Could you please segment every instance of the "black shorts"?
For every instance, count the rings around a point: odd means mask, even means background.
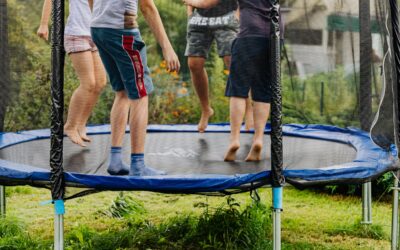
[[[271,39],[260,37],[245,37],[243,38],[238,38],[233,42],[230,72],[226,89],[225,95],[229,97],[237,97],[248,98],[250,90],[253,101],[271,103],[272,94],[271,91],[271,48],[270,50],[271,43]]]

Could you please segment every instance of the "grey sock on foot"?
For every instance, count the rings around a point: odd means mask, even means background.
[[[112,147],[110,153],[110,162],[107,171],[110,175],[125,175],[129,174],[129,167],[128,165],[123,163],[122,158],[122,148],[120,147]]]
[[[136,176],[150,176],[165,175],[167,174],[163,171],[160,171],[146,166],[144,160],[144,154],[132,154],[131,157],[131,166],[130,170],[129,175]]]

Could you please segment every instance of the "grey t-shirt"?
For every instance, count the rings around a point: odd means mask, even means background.
[[[105,28],[122,29],[126,28],[125,25],[125,19],[127,15],[133,15],[137,16],[138,6],[138,0],[93,0],[94,2],[93,11],[92,16],[91,27],[100,28]]]
[[[270,17],[272,8],[272,4],[267,0],[239,0],[240,16],[240,29],[238,37],[270,37],[271,25],[271,21]],[[281,38],[283,38],[283,23],[281,17],[281,27],[280,25],[281,33]]]
[[[67,22],[64,33],[65,35],[82,36],[90,36],[91,11],[87,0],[69,0],[69,14]]]

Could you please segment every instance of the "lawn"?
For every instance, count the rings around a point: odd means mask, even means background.
[[[228,198],[191,195],[171,195],[143,192],[124,192],[122,198],[119,192],[104,192],[66,202],[65,228],[66,234],[66,249],[271,249],[271,228],[270,207],[272,198],[270,189],[260,189],[261,205],[256,205],[247,193],[232,196]],[[361,199],[357,197],[350,197],[320,193],[312,191],[300,191],[290,187],[284,190],[284,206],[282,231],[283,249],[390,249],[391,204],[383,202],[373,202],[373,226],[360,226],[361,208]],[[7,188],[7,219],[0,220],[0,249],[50,249],[53,233],[53,207],[49,205],[41,205],[40,203],[49,199],[50,191],[26,187]]]

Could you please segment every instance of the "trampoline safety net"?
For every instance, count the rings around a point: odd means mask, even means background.
[[[181,0],[155,0],[169,38],[182,64],[180,72],[169,72],[155,38],[139,10],[137,23],[147,48],[147,62],[155,89],[149,96],[149,123],[145,146],[145,161],[149,166],[167,173],[161,176],[111,176],[107,171],[112,143],[110,121],[115,94],[105,73],[97,51],[91,49],[65,54],[65,66],[62,56],[58,61],[51,60],[51,47],[62,48],[62,44],[55,44],[38,37],[37,32],[41,22],[42,0],[0,0],[0,185],[19,185],[50,186],[52,182],[50,166],[50,137],[52,96],[51,87],[52,69],[63,69],[63,101],[56,104],[63,108],[63,120],[75,133],[86,147],[78,146],[65,135],[63,143],[63,176],[67,186],[105,190],[144,190],[187,193],[222,192],[229,190],[243,191],[271,183],[271,125],[266,125],[261,160],[254,162],[244,161],[251,148],[254,129],[243,124],[241,131],[241,144],[234,162],[223,161],[230,141],[229,98],[224,95],[230,71],[220,56],[219,46],[214,42],[209,51],[205,66],[209,83],[209,100],[214,112],[205,133],[199,133],[197,125],[201,116],[201,109],[186,55],[188,15]],[[286,182],[299,186],[320,185],[335,183],[361,183],[378,177],[397,168],[398,122],[398,80],[394,44],[399,43],[393,33],[391,8],[388,1],[376,0],[364,1],[344,0],[280,0],[281,26],[281,69],[283,136],[283,172]],[[122,160],[129,165],[131,154],[131,141],[128,122],[116,125],[127,128],[122,145]],[[49,22],[49,32],[60,27]],[[118,114],[128,117],[127,109],[121,109]],[[91,142],[83,140],[86,133]],[[66,18],[70,15],[66,7]]]

